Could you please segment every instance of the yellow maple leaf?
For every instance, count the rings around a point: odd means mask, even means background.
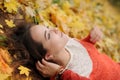
[[[17,0],[5,0],[4,3],[4,7],[6,8],[7,12],[11,13],[14,12],[12,11],[17,12],[18,6],[19,8],[19,2],[18,4]]]
[[[18,69],[20,70],[20,74],[25,74],[28,78],[30,70],[31,69],[27,69],[29,68],[23,66],[19,66]]]
[[[81,0],[73,0],[74,6],[78,8],[80,7],[80,3],[85,2]]]
[[[0,24],[0,28],[3,28],[3,25]]]
[[[14,25],[13,20],[5,20],[6,23],[10,28],[15,27],[15,23]]]
[[[11,75],[6,74],[0,73],[0,80],[5,80]]]

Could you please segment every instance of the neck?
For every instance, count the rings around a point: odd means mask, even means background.
[[[58,59],[56,60],[58,64],[64,67],[66,67],[66,66],[68,63],[70,59],[70,55],[68,51],[64,49],[59,53]]]

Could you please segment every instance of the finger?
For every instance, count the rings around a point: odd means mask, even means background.
[[[97,36],[96,31],[93,31],[90,36],[90,38],[91,36],[90,41],[93,41]]]
[[[36,67],[39,72],[42,72],[42,70],[38,65],[37,63],[36,66]]]
[[[95,36],[97,37],[93,40],[91,41],[94,43],[100,40],[100,36]]]
[[[93,36],[94,36],[96,32],[96,28],[94,27],[91,31],[90,35]]]
[[[44,59],[42,59],[42,64],[44,65],[48,65],[48,62]]]
[[[36,64],[37,69],[41,70],[42,69],[44,68],[44,65],[38,61]]]
[[[97,41],[101,39],[103,35],[101,31],[99,30],[97,30],[96,33],[96,39],[95,37],[96,41]]]
[[[94,43],[96,42],[96,41],[97,36],[91,39],[89,40]]]
[[[36,67],[40,74],[44,77],[46,77],[46,75],[44,69],[40,68],[37,64]]]
[[[100,39],[104,38],[103,37],[103,33],[101,31],[100,33]]]
[[[94,38],[93,42],[99,41],[103,38],[103,34],[100,32],[95,34],[97,34],[97,35],[95,39]]]
[[[96,39],[99,35],[99,38],[102,34],[101,30],[97,27],[94,27],[93,31],[91,33],[92,40]]]

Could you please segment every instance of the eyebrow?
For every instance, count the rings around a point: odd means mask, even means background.
[[[47,39],[46,35],[47,31],[45,29],[44,35],[45,39]]]

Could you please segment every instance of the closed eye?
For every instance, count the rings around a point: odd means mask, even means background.
[[[50,38],[50,33],[48,33],[48,41]]]

